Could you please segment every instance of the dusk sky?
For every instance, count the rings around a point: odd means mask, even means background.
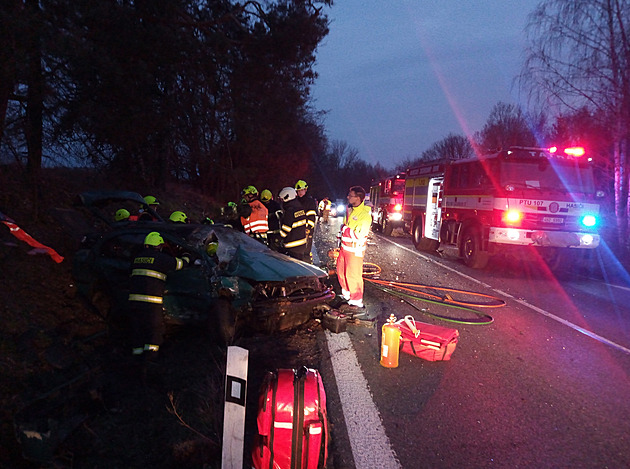
[[[414,158],[450,133],[466,135],[481,130],[493,106],[499,102],[518,103],[525,100],[514,81],[520,70],[524,59],[525,37],[523,30],[529,13],[533,11],[539,0],[339,0],[327,11],[331,22],[329,34],[318,48],[316,70],[319,74],[313,93],[315,109],[328,111],[324,123],[330,140],[341,140],[358,150],[360,158],[371,164],[378,162],[387,169],[406,158]]]

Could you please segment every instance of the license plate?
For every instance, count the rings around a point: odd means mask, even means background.
[[[545,223],[562,224],[564,221],[564,219],[560,217],[543,217],[543,222]]]

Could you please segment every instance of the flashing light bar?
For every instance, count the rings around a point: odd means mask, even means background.
[[[563,153],[568,156],[579,157],[584,156],[585,152],[585,151],[584,147],[568,147],[564,149]],[[549,153],[554,154],[558,153],[558,148],[557,146],[553,146],[548,148]]]

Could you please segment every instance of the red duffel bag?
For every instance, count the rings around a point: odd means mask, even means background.
[[[266,374],[260,393],[257,421],[258,433],[255,438],[252,453],[252,468],[257,469],[320,469],[326,467],[328,438],[328,424],[324,386],[320,375],[317,370],[303,367],[299,369],[281,369]]]
[[[401,351],[429,361],[438,361],[449,360],[456,347],[460,333],[456,329],[418,322],[411,316],[409,315],[396,323],[401,331],[400,346]]]

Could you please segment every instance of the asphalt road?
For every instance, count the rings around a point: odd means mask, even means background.
[[[535,262],[514,262],[504,259],[481,271],[468,269],[456,259],[454,250],[446,250],[439,255],[416,252],[408,237],[384,237],[373,234],[365,259],[382,267],[381,279],[447,287],[490,294],[505,300],[506,306],[485,311],[495,319],[490,325],[474,325],[440,321],[367,283],[364,300],[375,325],[350,325],[346,334],[321,334],[322,348],[328,356],[323,367],[332,432],[330,461],[335,469],[384,467],[421,468],[483,467],[510,468],[630,468],[630,284],[625,273],[604,253],[594,258],[589,269],[554,275]],[[380,325],[392,312],[399,318],[410,313],[419,321],[457,328],[461,335],[451,361],[430,362],[402,354],[398,369],[380,366]],[[319,225],[314,244],[323,262],[328,249],[333,246],[340,219],[328,225]],[[348,353],[354,351],[368,394],[354,393],[363,383],[347,379],[353,370],[339,371],[339,366],[351,363]],[[455,318],[470,319],[467,312],[430,303],[416,304],[430,312]],[[384,432],[376,445],[370,439],[379,434],[379,424]],[[380,422],[371,416],[370,396]]]

